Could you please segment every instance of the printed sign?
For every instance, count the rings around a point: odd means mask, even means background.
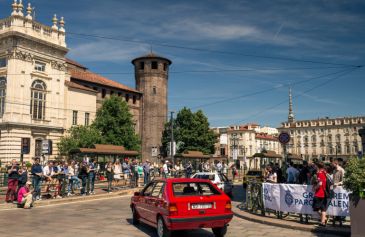
[[[275,184],[263,183],[263,199],[265,208],[286,212],[289,212],[303,214],[316,214],[312,209],[314,193],[311,185],[282,184]],[[333,198],[328,199],[328,205],[327,214],[335,216],[349,216],[349,193],[342,187],[335,187]]]

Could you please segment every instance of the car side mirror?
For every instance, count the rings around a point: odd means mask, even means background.
[[[134,196],[141,196],[141,193],[139,192],[134,192]]]

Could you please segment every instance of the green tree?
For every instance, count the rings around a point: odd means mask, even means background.
[[[93,146],[95,144],[99,144],[103,142],[102,136],[101,135],[99,131],[95,128],[91,126],[73,126],[75,127],[71,127],[68,131],[68,135],[62,138],[61,139],[59,143],[57,144],[59,151],[60,155],[69,155],[70,150],[77,148],[89,148]]]
[[[130,150],[139,150],[140,146],[140,141],[139,137],[135,133],[133,118],[130,112],[127,104],[121,97],[113,96],[108,99],[104,100],[101,108],[97,112],[96,117],[92,125],[94,127],[99,130],[102,136],[105,143],[115,145],[121,145]]]
[[[207,118],[201,110],[194,113],[188,108],[185,107],[179,111],[174,122],[174,139],[179,145],[176,152],[178,153],[182,153],[188,150],[194,150],[203,152],[205,154],[214,154],[214,146],[217,140],[217,136],[209,127],[209,123]],[[162,143],[165,151],[167,150],[168,144],[170,142],[171,126],[170,122],[165,124],[165,129],[163,133]]]

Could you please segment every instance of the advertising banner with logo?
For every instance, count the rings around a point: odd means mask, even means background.
[[[265,208],[287,212],[297,213],[304,214],[314,214],[312,207],[313,199],[314,195],[311,185],[281,184],[273,184],[263,183],[263,195],[264,204]],[[337,216],[349,216],[349,193],[341,187],[336,187],[334,190],[332,199],[328,199],[328,205],[327,214]],[[279,194],[277,193],[279,188]],[[280,199],[278,203],[277,199]],[[275,195],[276,198],[272,197]],[[276,186],[275,188],[272,186]]]
[[[263,196],[264,204],[265,208],[268,208],[273,210],[280,211],[280,196],[281,198],[280,191],[280,185],[275,184],[265,183],[263,186]]]

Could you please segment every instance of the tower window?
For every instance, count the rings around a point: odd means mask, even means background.
[[[163,70],[166,71],[167,71],[167,63],[164,63],[163,66]]]
[[[113,95],[114,93],[114,91],[110,91],[110,95]]]
[[[126,94],[126,98],[125,96],[126,100],[127,103],[129,100],[129,94]]]
[[[152,69],[158,69],[158,65],[157,61],[152,61],[151,66]]]
[[[136,101],[137,99],[135,95],[133,95],[133,104],[136,104]]]
[[[155,85],[153,88],[153,95],[156,95],[157,94],[157,90]]]
[[[140,62],[139,67],[140,70],[144,70],[145,63],[144,62]]]
[[[102,89],[102,98],[105,98],[106,94],[106,90],[104,89]]]

